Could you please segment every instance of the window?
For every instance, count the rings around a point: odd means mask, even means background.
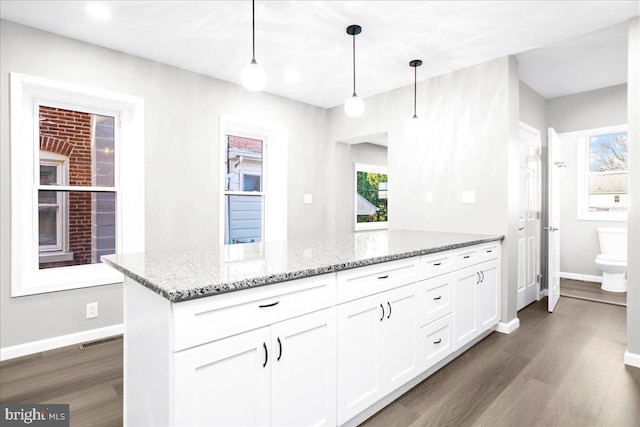
[[[628,204],[628,142],[626,129],[622,127],[615,127],[595,130],[583,133],[578,139],[579,148],[578,153],[578,219],[611,220],[626,220]]]
[[[122,275],[101,262],[100,257],[105,254],[140,251],[144,246],[144,141],[143,102],[139,99],[11,73],[12,251],[11,260],[12,296],[18,296],[122,282]]]
[[[284,127],[267,123],[262,124],[255,121],[236,117],[221,115],[219,128],[220,178],[221,187],[220,196],[219,235],[221,245],[231,245],[241,243],[261,242],[287,239],[287,155],[288,133]],[[238,246],[233,250],[240,250],[243,246]]]
[[[263,210],[265,194],[262,187],[264,140],[234,135],[225,135],[225,162],[224,166],[225,172],[225,244],[262,242],[263,238]]]

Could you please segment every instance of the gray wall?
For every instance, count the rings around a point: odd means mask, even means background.
[[[195,247],[219,242],[218,126],[220,114],[247,117],[282,125],[288,129],[288,213],[288,232],[290,237],[311,237],[327,234],[329,225],[323,208],[332,193],[326,185],[327,175],[333,173],[326,146],[327,110],[265,93],[251,93],[236,85],[162,64],[8,22],[2,20],[0,39],[0,108],[1,112],[0,157],[0,235],[0,347],[5,347],[115,324],[122,323],[122,290],[120,285],[99,287],[17,298],[10,298],[10,207],[9,73],[16,72],[146,98],[146,249]],[[85,303],[98,301],[100,308],[100,318],[88,320],[84,318]],[[304,193],[313,193],[313,204],[303,204]]]
[[[548,135],[546,99],[539,94],[523,82],[519,80],[519,101],[520,121],[540,131],[541,143],[541,238],[540,246],[541,256],[540,255],[542,280],[541,281],[541,289],[546,289],[548,276],[547,269],[547,248],[548,234],[544,229],[548,224],[548,211],[547,206],[548,190],[548,183],[547,179],[548,175]]]
[[[607,221],[577,220],[577,136],[570,132],[627,124],[627,84],[586,92],[547,100],[547,121],[559,134],[562,140],[561,152],[567,167],[562,170],[561,180],[560,251],[560,272],[594,276],[602,276],[595,263],[595,258],[600,252],[597,232],[596,228],[602,226],[612,226],[616,227],[627,226],[625,221]]]
[[[630,21],[629,34],[628,79],[628,125],[629,147],[629,193],[638,196],[640,192],[640,18],[636,17]],[[628,220],[628,281],[627,304],[627,352],[635,358],[635,366],[640,367],[640,204],[637,200],[630,205]]]
[[[389,206],[389,228],[394,229],[415,229],[505,234],[502,272],[503,282],[502,297],[505,302],[501,314],[502,322],[515,319],[516,309],[517,270],[508,266],[517,266],[518,164],[518,89],[517,62],[514,57],[495,60],[418,83],[417,98],[419,120],[416,127],[411,127],[413,84],[365,99],[366,109],[362,117],[355,119],[346,117],[341,106],[329,110],[329,144],[333,147],[339,146],[334,142],[388,132],[388,149],[389,189],[392,199]],[[476,204],[461,204],[462,190],[476,190]],[[426,191],[433,192],[433,203],[425,204]],[[339,202],[337,196],[326,210],[330,214]]]
[[[335,230],[336,234],[348,233],[354,231],[354,193],[355,189],[354,176],[354,163],[361,163],[380,166],[387,166],[387,162],[388,152],[387,147],[368,143],[349,144],[345,143],[337,142],[335,150]]]

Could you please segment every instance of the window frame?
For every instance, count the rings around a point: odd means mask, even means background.
[[[262,195],[263,199],[262,214],[262,242],[287,239],[287,158],[288,132],[286,128],[282,126],[247,118],[220,114],[219,119],[219,213],[219,239],[220,245],[225,246],[226,225],[225,196],[230,195],[249,195],[253,196]],[[226,142],[226,135],[231,135],[263,140],[261,192],[226,191],[226,171],[224,167]]]
[[[627,221],[628,215],[628,210],[625,212],[590,212],[588,204],[588,177],[594,173],[589,171],[590,150],[589,143],[590,137],[594,135],[623,132],[628,132],[627,125],[618,125],[608,127],[598,128],[575,132],[577,141],[577,197],[577,219],[589,221]]]
[[[58,208],[56,215],[56,225],[57,245],[38,245],[39,249],[39,262],[50,262],[67,261],[73,259],[73,254],[68,252],[68,232],[67,227],[68,221],[67,210],[68,206],[67,195],[65,192],[56,192],[56,204],[47,206],[54,206]],[[69,161],[68,157],[61,154],[48,151],[39,151],[39,167],[46,166],[52,166],[56,167],[56,173],[57,177],[55,185],[60,186],[67,186],[69,169]],[[38,209],[42,206],[38,198]]]
[[[115,117],[116,138],[115,187],[118,191],[116,207],[116,253],[144,251],[144,118],[145,108],[143,99],[92,88],[10,72],[11,176],[11,296],[15,297],[119,283],[123,283],[123,275],[104,263],[42,269],[39,268],[38,216],[38,189],[71,191],[80,189],[93,192],[113,191],[113,187],[90,187],[44,186],[39,184],[40,151],[39,146],[38,106],[42,104],[55,107],[106,115]]]

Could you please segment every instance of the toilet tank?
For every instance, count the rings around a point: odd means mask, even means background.
[[[597,229],[599,238],[600,250],[600,254],[618,255],[627,256],[627,228],[599,227]]]

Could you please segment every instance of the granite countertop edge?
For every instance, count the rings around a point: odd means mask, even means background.
[[[170,301],[175,303],[233,292],[268,285],[340,271],[402,259],[461,248],[504,239],[503,235],[481,238],[459,243],[376,257],[356,260],[350,262],[320,266],[313,268],[279,273],[262,276],[258,276],[241,280],[219,283],[185,291],[169,291],[155,284],[150,280],[122,266],[108,258],[103,257],[102,261],[139,283]]]

